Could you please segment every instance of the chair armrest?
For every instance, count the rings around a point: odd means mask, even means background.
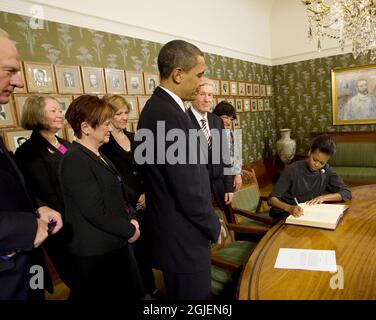
[[[254,213],[242,210],[236,209],[232,209],[233,213],[234,214],[238,214],[247,218],[262,222],[263,223],[264,223],[267,225],[271,225],[272,223],[272,218],[268,217],[268,218],[257,215],[257,213]]]
[[[237,233],[249,234],[262,235],[268,232],[269,228],[265,226],[266,227],[254,227],[245,225],[235,224],[229,223],[231,224],[227,224],[227,226],[228,230],[233,231]]]
[[[211,260],[212,264],[216,266],[227,270],[231,272],[232,273],[241,267],[241,265],[239,265],[233,262],[231,262],[215,255],[211,255]]]

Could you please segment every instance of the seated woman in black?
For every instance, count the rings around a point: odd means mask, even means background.
[[[135,163],[134,156],[134,152],[136,145],[134,138],[134,133],[127,131],[128,116],[130,107],[125,98],[120,95],[107,94],[102,98],[114,108],[114,115],[112,119],[112,129],[109,142],[103,145],[100,149],[115,165],[124,180],[125,186],[131,205],[137,209],[138,213],[138,219],[142,234],[139,239],[134,245],[135,254],[137,261],[144,283],[145,291],[153,297],[158,297],[152,268],[151,255],[151,248],[148,243],[149,239],[150,231],[145,220],[146,211],[145,205],[144,184],[142,175],[140,171],[140,167]]]
[[[62,160],[59,169],[59,175],[65,207],[64,213],[65,219],[65,227],[69,229],[72,235],[69,246],[74,272],[71,290],[72,300],[116,300],[139,299],[143,297],[142,283],[131,244],[137,240],[140,234],[139,225],[135,217],[135,211],[131,206],[128,200],[122,177],[112,162],[104,154],[99,151],[100,146],[108,142],[112,128],[111,121],[113,114],[112,108],[103,100],[95,96],[83,95],[73,101],[66,112],[67,121],[71,126],[77,139]]]
[[[335,152],[335,142],[326,134],[315,137],[311,144],[307,159],[294,162],[285,168],[268,198],[268,202],[271,207],[269,214],[276,222],[291,214],[298,217],[302,214],[302,210],[295,202],[306,202],[311,205],[326,202],[347,201],[351,199],[351,191],[344,183],[342,179],[337,175],[327,163],[330,158]]]
[[[69,142],[55,135],[64,127],[64,115],[57,100],[50,96],[35,95],[28,98],[25,102],[21,122],[22,127],[27,130],[32,130],[31,137],[16,150],[15,159],[25,178],[25,181],[29,191],[33,197],[41,201],[58,212],[63,213],[63,205],[58,180],[58,166],[63,156],[71,146]],[[67,254],[67,243],[65,227],[60,232],[48,238],[44,243],[44,247],[48,254],[62,281],[68,286],[70,285],[70,269]]]

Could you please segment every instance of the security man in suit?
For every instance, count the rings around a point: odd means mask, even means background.
[[[213,211],[211,203],[210,182],[206,165],[193,161],[189,162],[189,154],[197,156],[199,146],[192,146],[189,140],[189,130],[195,128],[185,112],[183,100],[192,101],[196,97],[201,78],[205,70],[205,62],[203,54],[196,46],[181,40],[173,40],[162,47],[158,57],[158,65],[161,81],[142,111],[138,125],[137,140],[142,141],[136,149],[135,158],[136,162],[141,163],[141,153],[137,149],[144,147],[158,151],[148,158],[144,166],[146,179],[146,204],[149,213],[148,218],[152,234],[152,255],[154,267],[162,270],[168,299],[186,300],[191,299],[211,299],[211,276],[210,243],[220,241],[222,230],[219,219]],[[178,146],[177,154],[179,159],[176,164],[175,152],[168,152]],[[173,141],[167,137],[179,132]]]
[[[42,251],[38,248],[48,236],[48,223],[55,219],[56,225],[51,233],[57,233],[62,228],[62,220],[60,214],[46,206],[39,201],[31,199],[26,189],[24,179],[0,137],[0,285],[0,300],[9,300],[44,299],[44,290],[33,289],[29,282],[33,274],[31,266],[44,266]],[[9,38],[6,32],[0,29],[0,104],[6,104],[15,87],[22,88],[23,84],[18,72],[21,68],[17,50]],[[44,273],[49,272],[44,268]]]

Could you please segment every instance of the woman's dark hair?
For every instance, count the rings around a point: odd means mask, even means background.
[[[313,153],[317,151],[318,149],[318,151],[327,155],[331,156],[335,153],[336,149],[336,146],[334,140],[326,134],[321,134],[313,139],[310,146],[310,152]]]
[[[107,120],[112,118],[114,111],[112,107],[104,100],[92,95],[82,95],[74,100],[70,105],[65,115],[68,122],[72,128],[76,137],[81,138],[82,136],[81,125],[83,122],[87,122],[94,129],[103,123]]]
[[[221,116],[228,116],[234,118],[232,119],[236,119],[236,113],[235,109],[229,102],[223,101],[222,101],[214,108],[213,113],[214,114],[220,117]]]

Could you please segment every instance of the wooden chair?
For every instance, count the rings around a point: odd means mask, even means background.
[[[213,244],[211,251],[211,255],[212,265],[211,269],[212,289],[213,296],[226,299],[230,298],[234,298],[240,274],[244,266],[257,244],[255,241],[234,241],[234,233],[250,234],[255,235],[262,235],[269,229],[264,226],[253,227],[228,223],[227,222],[224,212],[218,208],[214,208],[214,210],[220,219],[222,225],[226,231],[226,235],[220,244]]]
[[[263,202],[267,202],[267,197],[261,196],[259,187],[255,173],[253,169],[249,171],[244,170],[246,177],[249,181],[245,187],[238,191],[234,193],[233,199],[231,203],[231,209],[232,223],[240,225],[249,226],[266,226],[270,227],[272,223],[272,219],[273,218],[269,217],[268,210],[264,211],[260,210],[262,207]]]

